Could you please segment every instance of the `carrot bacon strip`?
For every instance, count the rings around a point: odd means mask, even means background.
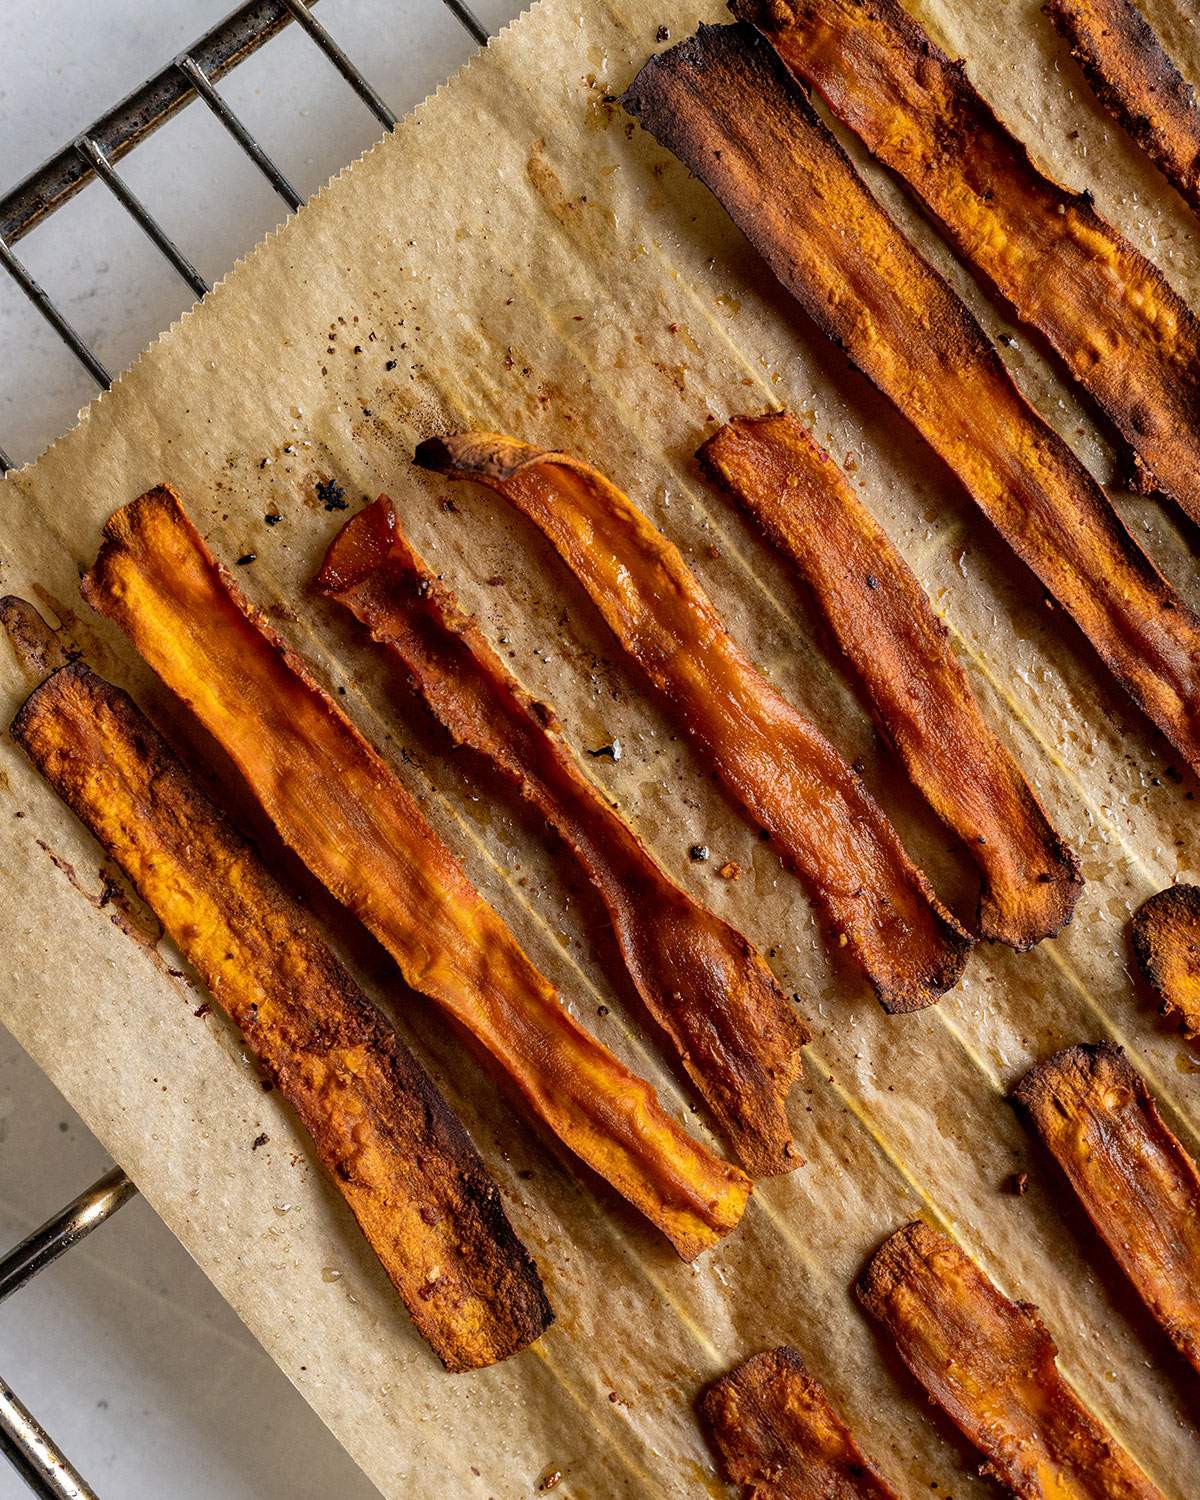
[[[983,874],[977,926],[982,937],[1025,949],[1058,931],[1071,918],[1081,885],[1077,861],[1053,829],[1018,766],[986,724],[965,673],[949,647],[945,632],[917,578],[834,464],[795,416],[781,412],[757,418],[735,418],[704,444],[697,457],[726,486],[767,536],[799,569],[870,698],[882,735],[895,746],[912,780],[947,826],[958,835]]]
[[[1193,767],[1200,769],[1200,623],[1133,540],[1101,489],[1070,449],[1023,399],[976,320],[944,280],[924,261],[864,186],[852,165],[768,45],[747,27],[703,27],[695,37],[651,59],[624,98],[626,107],[708,185],[808,315],[888,397],[957,474],[968,492],[1020,557],[1075,620],[1114,675]]]
[[[664,874],[636,835],[579,767],[559,737],[552,710],[530,699],[403,535],[392,502],[383,496],[349,521],[330,547],[317,586],[343,603],[402,666],[432,711],[458,743],[482,753],[512,781],[572,850],[605,903],[629,974],[651,1014],[664,1030],[748,1171],[758,1176],[787,1171],[800,1164],[786,1113],[786,1098],[801,1066],[800,1048],[810,1036],[759,955],[742,935],[699,905]]]
[[[748,1500],[899,1500],[893,1489],[860,1450],[855,1439],[795,1350],[785,1346],[755,1355],[712,1383],[699,1401],[700,1415],[731,1482],[748,1487]]]
[[[1101,104],[1140,146],[1193,209],[1200,214],[1200,114],[1192,86],[1188,84],[1139,10],[1128,0],[1049,0],[1043,10],[1068,45]]]
[[[732,641],[717,612],[674,546],[608,480],[584,462],[494,434],[473,433],[426,441],[417,448],[416,462],[453,477],[485,483],[524,513],[548,538],[591,597],[617,638],[680,717],[681,725],[714,765],[723,783],[771,836],[784,862],[799,875],[849,944],[889,1012],[911,1010],[931,1003],[958,980],[971,942],[909,860],[893,828],[856,775],[822,734],[775,690]]]
[[[442,1006],[510,1078],[534,1115],[666,1233],[684,1259],[709,1247],[738,1222],[751,1187],[744,1175],[694,1142],[663,1110],[650,1084],[632,1074],[576,1022],[424,818],[411,794],[216,563],[172,491],[161,486],[116,512],[106,527],[107,542],[83,584],[84,598],[123,628],[142,655],[231,757],[282,837],[327,888],[359,917],[397,961],[407,981]]]
[[[1057,1053],[1031,1069],[1014,1088],[1014,1098],[1024,1107],[1038,1133],[1063,1170],[1101,1237],[1176,1347],[1200,1372],[1200,1171],[1163,1121],[1141,1076],[1112,1044],[1078,1045]]]
[[[63,666],[34,691],[11,726],[13,735],[45,778],[120,865],[243,1035],[247,1045],[296,1113],[423,1335],[451,1371],[473,1369],[507,1358],[538,1337],[554,1319],[534,1265],[512,1230],[494,1183],[463,1128],[427,1075],[331,953],[300,906],[280,888],[127,696],[79,663]]]
[[[1188,1037],[1200,1037],[1200,887],[1182,884],[1169,887],[1149,898],[1139,909],[1131,923],[1132,948],[1142,975],[1167,1014],[1176,1017]]]
[[[1055,1344],[1032,1306],[1010,1302],[955,1244],[919,1220],[892,1234],[872,1257],[856,1288],[858,1299],[890,1331],[900,1355],[936,1405],[940,1406],[987,1459],[984,1470],[1025,1500],[1162,1500],[1161,1492],[1075,1395],[1057,1370]]]
[[[1043,175],[956,64],[943,54],[896,0],[732,0],[735,13],[758,26],[796,77],[816,88],[835,115],[858,134],[874,155],[904,178],[959,251],[1051,345],[1130,446],[1150,487],[1163,489],[1200,521],[1200,323],[1154,265],[1095,211],[1089,195],[1070,192]]]

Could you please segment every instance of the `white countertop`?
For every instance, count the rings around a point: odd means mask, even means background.
[[[376,1494],[144,1202],[137,1200],[0,1308],[0,1371],[105,1500],[276,1500],[365,1500]],[[0,7],[0,192],[10,186],[233,8],[232,0],[5,0]],[[110,370],[120,370],[191,302],[190,292],[100,185],[92,184],[14,248]],[[214,281],[282,217],[282,204],[205,107],[195,102],[122,162],[120,170],[207,279]],[[222,90],[301,193],[309,194],[377,138],[377,123],[315,47],[294,25],[220,84]],[[101,1147],[12,1039],[0,1030],[0,1251],[8,1248],[99,1176],[108,1163]],[[471,54],[472,41],[439,0],[322,0],[316,13],[397,114],[408,110]],[[0,272],[0,444],[17,463],[30,460],[69,425],[95,386],[16,287]],[[473,0],[477,15],[494,33],[518,11],[513,0]],[[0,1459],[0,1500],[23,1500],[29,1491]]]

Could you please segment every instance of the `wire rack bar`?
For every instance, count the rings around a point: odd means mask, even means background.
[[[114,1167],[65,1207],[29,1235],[0,1261],[0,1302],[6,1298],[102,1224],[137,1192],[135,1185],[119,1167]]]
[[[23,264],[16,256],[4,239],[0,236],[0,264],[8,273],[55,330],[77,358],[102,388],[111,385],[112,378],[103,364],[84,341]]]
[[[46,1500],[98,1500],[96,1493],[86,1482],[7,1383],[0,1378],[0,1451],[10,1462],[32,1491]]]
[[[474,39],[479,46],[486,47],[490,39],[489,32],[482,25],[464,0],[443,0],[444,4]]]
[[[276,192],[293,212],[300,207],[303,200],[273,160],[261,147],[247,128],[214,86],[195,59],[188,54],[176,59],[176,66],[190,82],[195,91],[259,169]]]
[[[76,141],[76,149],[90,164],[94,172],[200,299],[212,288],[192,263],[178,248],[141,200],[117,173],[99,147],[90,137],[85,135]]]
[[[398,119],[313,14],[304,0],[284,0],[287,10],[296,21],[318,45],[349,84],[388,131],[395,127]]]
[[[5,1299],[101,1225],[138,1192],[134,1184],[119,1167],[114,1167],[17,1245],[0,1262],[0,1301]],[[97,1496],[8,1384],[0,1378],[0,1451],[41,1500],[98,1500]]]
[[[181,109],[193,94],[193,84],[171,62],[82,132],[95,142],[110,163],[117,163],[126,153]],[[93,175],[91,166],[79,156],[72,141],[0,198],[0,237],[13,244],[83,187]],[[186,51],[213,83],[284,28],[293,17],[284,0],[250,0],[212,28]]]
[[[302,205],[299,194],[216,88],[214,82],[294,19],[305,30],[388,131],[395,127],[396,115],[310,11],[316,0],[257,0],[238,9],[0,200],[0,262],[97,382],[105,388],[112,383],[106,368],[11,250],[11,245],[93,178],[101,180],[199,298],[210,290],[209,284],[115,169],[118,160],[196,95],[204,101],[292,210]],[[487,45],[488,34],[464,0],[442,1],[478,44]],[[13,466],[0,447],[0,476]]]

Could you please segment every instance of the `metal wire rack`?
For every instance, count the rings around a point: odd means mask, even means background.
[[[217,89],[218,80],[293,21],[300,26],[389,132],[396,124],[396,116],[310,10],[317,0],[248,0],[0,198],[0,263],[102,389],[114,378],[12,249],[23,236],[95,178],[104,184],[198,298],[211,290],[205,280],[116,170],[119,160],[196,96],[202,99],[292,212],[301,206],[302,198]],[[104,1222],[137,1192],[134,1183],[116,1166],[0,1260],[0,1302]],[[0,1377],[0,1449],[34,1493],[48,1500],[97,1500],[97,1496],[6,1382]],[[486,45],[490,36],[463,0],[442,1],[478,45]],[[0,445],[0,474],[13,466]]]

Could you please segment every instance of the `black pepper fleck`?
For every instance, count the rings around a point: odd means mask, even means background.
[[[695,862],[706,862],[710,856],[709,848],[705,845],[701,844],[693,844],[689,849],[689,857]]]
[[[237,559],[237,566],[246,566],[254,563],[257,559],[256,553],[252,552],[247,552]]]
[[[336,511],[343,510],[348,507],[348,503],[345,499],[345,491],[334,479],[318,480],[315,487],[317,496],[324,504],[326,511]]]
[[[269,512],[264,517],[265,524],[272,527],[279,524],[283,520],[283,516],[277,512]]]

